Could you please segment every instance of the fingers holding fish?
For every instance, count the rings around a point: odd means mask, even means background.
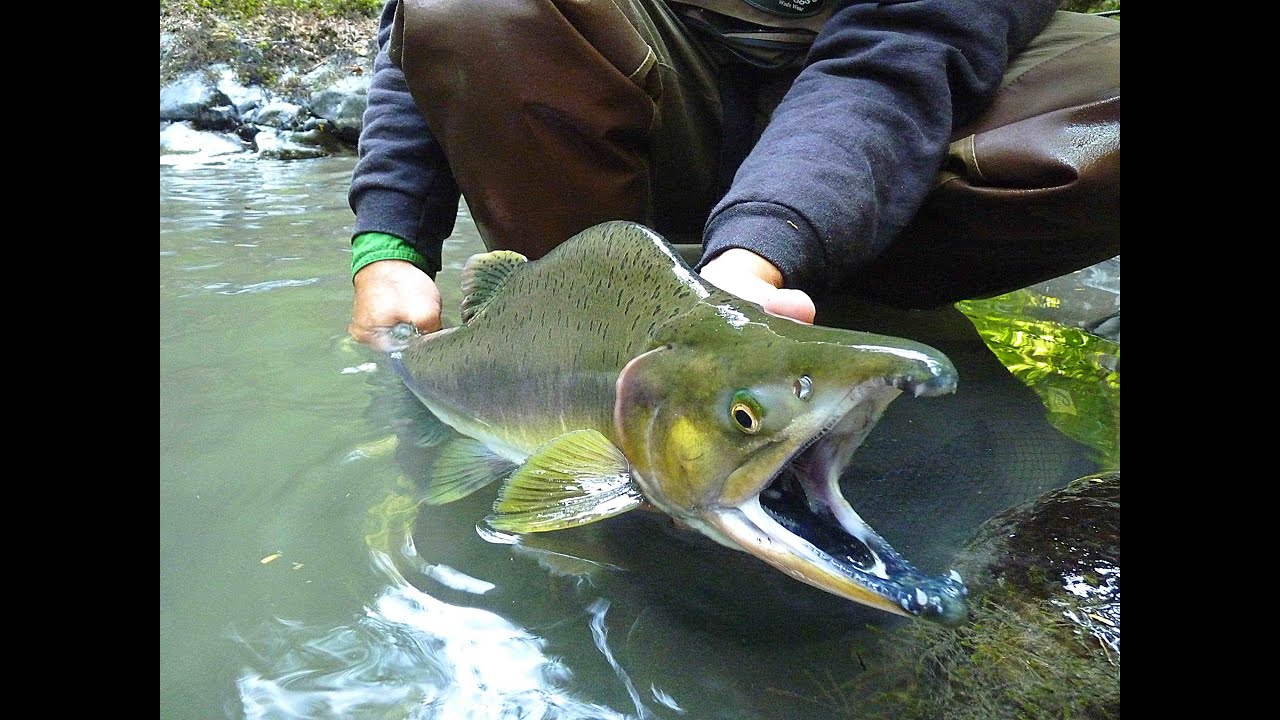
[[[731,294],[759,305],[768,313],[802,322],[812,324],[816,315],[815,304],[807,293],[800,290],[783,288],[784,279],[781,272],[767,260],[753,252],[742,248],[730,248],[709,261],[700,272],[702,278]]]
[[[388,259],[371,263],[360,270],[353,279],[355,288],[352,318],[347,331],[356,341],[383,352],[389,352],[403,348],[414,332],[405,333],[405,325],[419,333],[429,333],[441,329],[441,301],[439,289],[428,275],[408,261]]]

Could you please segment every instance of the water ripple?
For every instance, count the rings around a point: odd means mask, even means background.
[[[385,554],[375,552],[375,563],[395,580],[355,624],[324,631],[281,619],[254,640],[240,639],[251,649],[255,660],[241,672],[237,685],[245,717],[254,720],[298,718],[399,717],[423,720],[428,718],[554,720],[623,720],[634,717],[574,697],[565,688],[572,674],[562,662],[545,654],[545,640],[487,610],[449,605],[406,583]]]
[[[218,290],[219,294],[228,295],[234,295],[265,292],[286,287],[297,287],[310,285],[318,282],[320,278],[315,277],[300,280],[290,279],[261,282],[242,286],[238,289],[234,290]]]

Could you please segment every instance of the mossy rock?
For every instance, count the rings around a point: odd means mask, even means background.
[[[1119,470],[1081,478],[1030,503],[1008,510],[985,523],[962,552],[956,565],[971,587],[986,593],[1012,594],[1030,600],[1055,600],[1066,602],[1064,594],[1080,599],[1091,598],[1093,602],[1109,607],[1113,594],[1118,629],[1120,530],[1119,498],[1120,488]]]
[[[874,640],[851,647],[864,671],[850,678],[837,678],[813,700],[841,717],[969,720],[1110,719],[1120,718],[1119,471],[1083,477],[1034,501],[1006,511],[986,522],[958,557],[956,566],[970,588],[970,619],[955,629],[917,621],[880,633]],[[861,698],[856,706],[842,707],[821,701],[833,696]]]
[[[920,666],[929,668],[922,710],[926,715],[956,718],[1119,718],[1120,691],[1120,472],[1114,471],[1081,478],[1028,504],[1006,511],[985,524],[962,553],[956,566],[968,582],[973,600],[970,623],[952,631],[913,625],[909,630],[921,646]]]

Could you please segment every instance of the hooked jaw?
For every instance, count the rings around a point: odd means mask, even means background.
[[[916,396],[931,396],[955,391],[955,376],[952,370],[920,379],[902,378],[868,381],[850,391],[827,427],[774,471],[766,487],[735,506],[702,509],[701,516],[725,540],[798,579],[833,594],[892,613],[931,620],[951,625],[962,622],[967,615],[965,585],[954,571],[945,576],[928,576],[918,571],[861,519],[840,492],[838,479],[854,453],[886,407],[901,391]]]
[[[959,575],[952,571],[948,576],[930,577],[917,571],[859,519],[855,528],[863,530],[869,542],[859,540],[860,546],[834,544],[835,552],[830,552],[782,525],[778,518],[764,508],[756,497],[735,508],[724,509],[705,514],[704,518],[745,550],[795,578],[833,594],[895,614],[926,619],[954,626],[967,617],[965,598],[967,591]]]

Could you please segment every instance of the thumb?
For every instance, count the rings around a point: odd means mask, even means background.
[[[812,324],[816,316],[816,307],[810,296],[803,291],[796,289],[775,289],[766,296],[761,303],[762,308],[768,313],[792,319],[807,324]]]

